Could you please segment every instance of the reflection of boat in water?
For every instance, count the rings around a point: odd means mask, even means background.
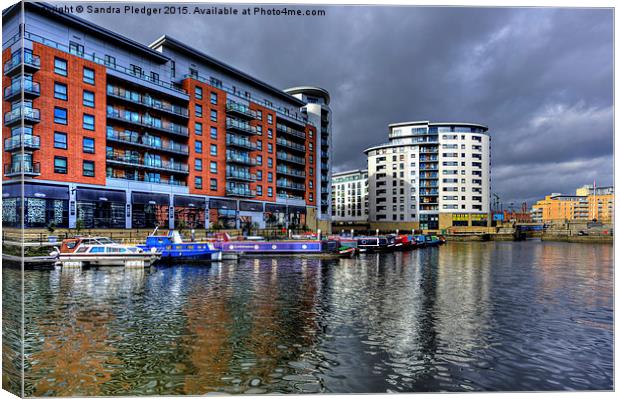
[[[63,240],[59,250],[56,246],[54,252],[50,253],[51,256],[55,256],[58,264],[64,267],[105,266],[142,267],[149,266],[158,260],[161,255],[158,251],[145,251],[140,247],[119,244],[106,237],[77,237]]]
[[[161,252],[161,261],[222,261],[222,251],[218,249],[210,242],[184,242],[178,231],[170,230],[167,235],[155,235],[156,230],[146,238],[146,243],[138,246],[143,249],[149,251],[153,250]]]

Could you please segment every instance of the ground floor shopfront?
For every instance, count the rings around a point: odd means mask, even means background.
[[[172,193],[162,193],[92,187],[76,185],[59,185],[29,182],[22,184],[3,184],[3,227],[20,227],[23,214],[25,228],[82,228],[86,229],[149,228],[219,229],[239,229],[244,230],[278,228],[300,229],[312,224],[307,219],[308,212],[314,209],[301,206],[226,198],[213,198]]]

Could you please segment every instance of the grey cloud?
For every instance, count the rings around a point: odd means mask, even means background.
[[[387,141],[387,123],[411,120],[468,121],[488,124],[493,138],[493,187],[507,202],[531,201],[553,191],[572,192],[575,187],[596,180],[602,184],[611,184],[613,169],[613,96],[612,87],[613,13],[611,9],[409,7],[327,6],[327,17],[284,18],[280,17],[135,17],[129,16],[81,15],[145,44],[166,33],[280,88],[304,84],[320,85],[331,92],[334,123],[334,165],[336,171],[366,166],[363,149]]]

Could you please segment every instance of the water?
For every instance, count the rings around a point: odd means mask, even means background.
[[[25,272],[26,365],[25,394],[37,396],[175,394],[202,394],[215,391],[232,393],[371,392],[541,390],[609,390],[613,388],[613,246],[526,241],[501,243],[450,243],[442,247],[332,261],[314,259],[280,258],[246,259],[210,267],[192,266],[160,267],[142,271],[117,269],[46,271]],[[19,311],[19,270],[3,270],[5,321],[15,327]],[[5,387],[19,387],[18,363],[5,362]],[[5,331],[5,354],[15,353],[15,336]]]

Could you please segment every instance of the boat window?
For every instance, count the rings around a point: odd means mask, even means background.
[[[188,244],[187,249],[191,250],[195,248],[194,247],[193,245],[189,245]]]
[[[77,253],[83,253],[87,251],[88,249],[89,248],[85,246],[81,246],[83,247],[78,248]]]
[[[105,247],[93,246],[95,247],[91,247],[90,253],[101,253],[105,252]]]
[[[73,249],[77,245],[77,241],[71,241],[66,243],[66,247],[69,249]]]
[[[181,245],[177,245],[176,248],[176,249],[180,249],[178,250],[182,249],[182,246]]]
[[[171,248],[172,250],[172,246],[168,245],[167,244],[166,249],[170,250]]]

